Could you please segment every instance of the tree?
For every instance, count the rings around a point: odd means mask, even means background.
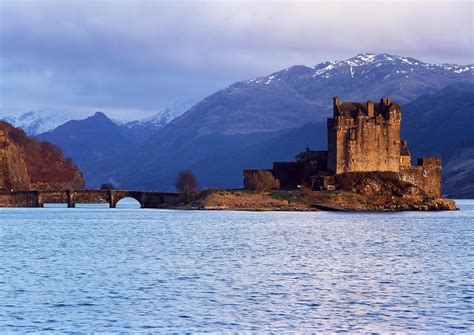
[[[248,188],[255,191],[259,193],[269,191],[273,189],[278,189],[280,186],[278,179],[276,179],[270,171],[257,171],[251,175],[248,179]]]
[[[115,189],[114,185],[110,183],[103,183],[105,184],[101,184],[100,189],[103,190],[111,190]]]
[[[188,170],[183,170],[181,171],[180,171],[177,177],[175,182],[175,186],[183,195],[187,204],[188,200],[189,202],[189,197],[197,191],[198,187],[198,183],[197,179],[195,175],[192,171]]]

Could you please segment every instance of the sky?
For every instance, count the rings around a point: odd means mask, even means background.
[[[324,61],[347,59],[361,53],[386,53],[412,57],[428,62],[466,64],[473,64],[473,5],[471,1],[343,1],[192,1],[168,2],[148,0],[101,0],[0,0],[0,113],[16,114],[32,110],[43,110],[85,116],[99,110],[116,119],[137,119],[151,115],[168,106],[184,101],[198,101],[210,94],[235,82],[265,75],[298,64],[313,66]]]

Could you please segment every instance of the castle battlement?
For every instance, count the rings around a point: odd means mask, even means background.
[[[333,97],[333,119],[329,119],[339,123],[350,123],[361,119],[380,123],[382,121],[400,121],[400,106],[395,102],[388,98],[382,98],[378,104],[372,101],[362,102],[341,102],[339,97]]]

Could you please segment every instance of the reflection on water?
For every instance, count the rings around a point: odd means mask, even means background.
[[[474,201],[458,202],[463,211],[436,213],[353,214],[341,213],[274,213],[146,210],[126,207],[134,204],[125,200],[123,208],[108,209],[106,205],[85,206],[73,209],[57,207],[37,209],[0,209],[0,331],[179,331],[305,331],[361,331],[464,332],[474,331],[473,303],[474,287]]]

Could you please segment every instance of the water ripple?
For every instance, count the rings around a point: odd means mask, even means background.
[[[183,211],[89,208],[0,209],[0,332],[204,332],[232,331],[253,332],[474,332],[474,201],[460,201],[460,212],[432,213],[352,214],[342,213],[275,213]]]

